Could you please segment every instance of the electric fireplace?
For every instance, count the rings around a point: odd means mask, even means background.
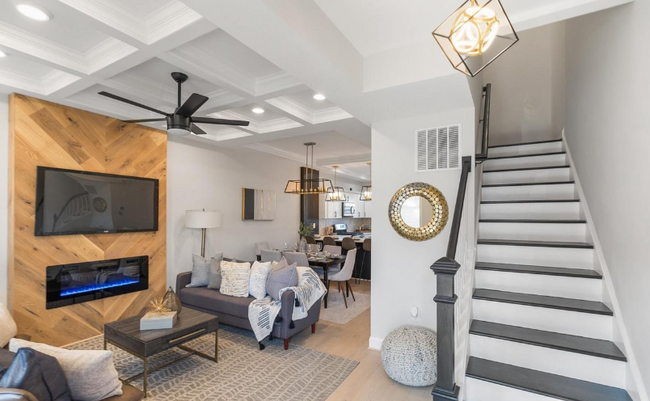
[[[63,265],[48,266],[46,270],[46,308],[51,309],[129,293],[148,289],[148,256],[137,256],[124,258]]]

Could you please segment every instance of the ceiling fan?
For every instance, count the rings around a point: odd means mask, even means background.
[[[103,91],[98,94],[166,116],[164,118],[132,120],[124,120],[124,122],[135,123],[167,121],[167,134],[179,136],[192,133],[196,135],[207,135],[205,131],[196,125],[195,123],[242,126],[249,126],[249,121],[220,119],[205,117],[191,117],[209,98],[200,94],[194,93],[181,105],[181,85],[189,78],[186,74],[174,71],[171,75],[178,85],[178,105],[174,113],[166,113],[162,111],[110,93]]]

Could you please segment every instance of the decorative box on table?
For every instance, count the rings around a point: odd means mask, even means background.
[[[177,312],[174,311],[170,312],[158,312],[150,311],[143,316],[140,321],[140,330],[170,329],[173,327],[177,320]]]

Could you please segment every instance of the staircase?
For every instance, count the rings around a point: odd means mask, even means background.
[[[470,357],[466,372],[465,399],[469,401],[537,401],[545,400],[614,401],[632,400],[626,391],[626,356],[613,342],[613,312],[604,304],[602,276],[594,269],[595,257],[587,225],[581,210],[576,188],[561,139],[550,141],[493,147],[489,151],[489,157],[484,163],[474,290],[472,302],[473,318],[470,328],[469,351]]]

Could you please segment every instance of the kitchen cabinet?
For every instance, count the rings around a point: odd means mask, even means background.
[[[333,219],[342,217],[342,202],[329,202],[325,201],[325,196],[320,194],[319,199],[320,204],[319,207],[319,215],[321,219]]]
[[[361,211],[361,216],[367,218],[372,218],[372,201],[359,201],[359,203]]]
[[[360,193],[349,193],[348,195],[349,199],[348,203],[354,203],[356,212],[355,213],[354,218],[371,218],[371,210],[372,208],[371,201],[360,201]]]

